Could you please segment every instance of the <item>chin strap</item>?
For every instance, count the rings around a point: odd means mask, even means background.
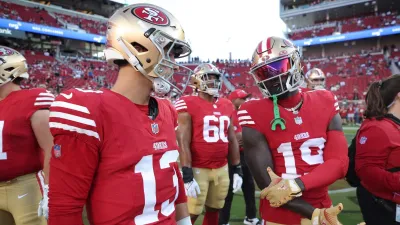
[[[280,117],[279,109],[277,101],[278,101],[278,99],[276,95],[273,95],[272,98],[273,98],[274,112],[274,118],[271,122],[272,125],[271,128],[274,132],[276,129],[277,125],[280,125],[281,129],[284,130],[286,129],[285,123],[286,123],[284,119]]]

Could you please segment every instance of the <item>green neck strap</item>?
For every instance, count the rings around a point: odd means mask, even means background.
[[[274,132],[276,129],[277,125],[280,125],[281,129],[284,130],[286,129],[285,123],[286,123],[284,119],[280,117],[279,109],[278,104],[278,99],[276,95],[273,95],[272,97],[273,99],[274,109],[274,118],[271,122],[272,125],[271,128]]]

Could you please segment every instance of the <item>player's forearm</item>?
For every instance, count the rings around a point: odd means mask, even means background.
[[[176,205],[175,204],[176,213],[175,217],[176,221],[179,221],[187,217],[189,217],[189,213],[187,205],[187,203],[181,203]]]
[[[299,178],[303,184],[304,186],[303,192],[305,190],[310,190],[316,188],[325,187],[330,185],[339,179],[343,178],[345,174],[343,171],[346,167],[344,166],[342,161],[337,159],[332,159],[327,161],[320,165],[311,172]],[[326,172],[329,171],[328,173]],[[298,180],[297,178],[296,181]]]
[[[304,200],[300,198],[296,198],[284,205],[282,207],[299,214],[304,217],[310,220],[315,209],[314,207]]]
[[[178,136],[177,136],[179,148],[180,148],[180,161],[181,167],[191,167],[192,163],[191,151],[190,147],[191,143],[191,132],[186,130],[189,130],[187,129],[179,129],[178,133],[177,131]]]
[[[49,151],[44,151],[44,155],[43,168],[44,178],[44,182],[45,184],[49,184],[49,178],[50,164],[51,152]]]
[[[269,166],[272,170],[274,167],[273,162],[271,158],[265,157],[258,157],[256,151],[252,151],[252,149],[249,149],[249,151],[245,150],[244,153],[245,159],[248,166],[255,180],[257,185],[261,190],[269,186],[271,180],[266,170]]]
[[[321,164],[311,172],[299,178],[302,182],[304,184],[305,190],[308,190],[321,187],[325,187],[335,182],[336,180],[341,179],[346,175],[348,167],[348,153],[347,142],[343,132],[339,131],[327,131],[327,140],[326,145],[324,151],[324,162]],[[329,173],[326,172],[329,171]]]
[[[192,167],[192,159],[191,154],[190,147],[186,146],[183,146],[179,148],[181,149],[180,153],[180,161],[181,167]]]
[[[230,125],[228,131],[228,151],[229,159],[232,165],[239,165],[240,163],[240,159],[239,146],[234,129],[232,125]]]
[[[238,143],[235,138],[235,140],[233,141],[229,141],[229,158],[232,165],[236,165],[240,164],[240,158],[239,147]]]

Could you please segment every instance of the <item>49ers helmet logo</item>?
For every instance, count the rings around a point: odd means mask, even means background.
[[[170,21],[166,14],[163,12],[153,7],[149,6],[139,6],[137,7],[132,9],[132,14],[139,18],[140,19],[152,24],[160,26],[168,26],[170,22]]]
[[[8,56],[13,54],[13,51],[9,50],[11,49],[4,48],[0,48],[0,56]]]

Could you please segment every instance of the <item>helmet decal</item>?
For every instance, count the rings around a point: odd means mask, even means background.
[[[149,23],[160,26],[168,26],[170,23],[170,21],[166,14],[160,10],[150,6],[137,6],[131,10],[132,14],[138,18]]]
[[[9,56],[14,54],[15,53],[11,50],[7,48],[1,47],[0,48],[0,56]]]

